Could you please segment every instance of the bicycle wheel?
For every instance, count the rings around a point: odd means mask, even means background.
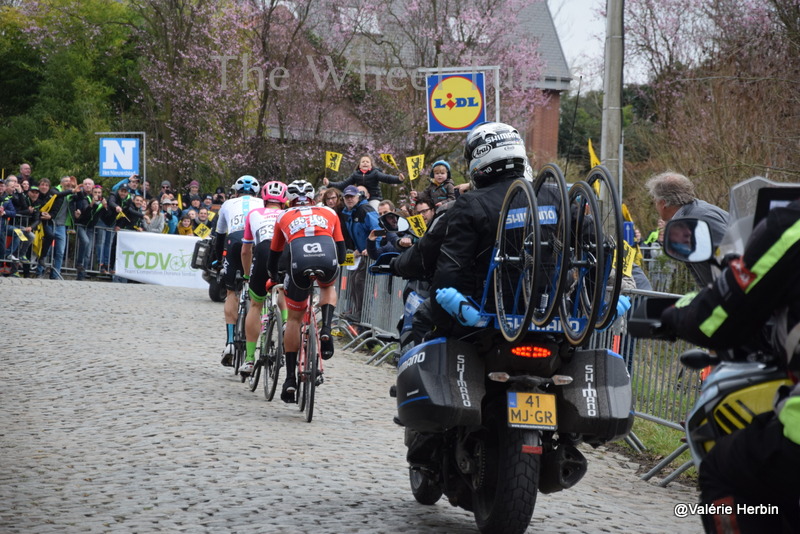
[[[258,356],[255,361],[254,368],[248,379],[248,385],[251,392],[256,390],[257,388],[259,380],[266,358],[266,350],[267,346],[266,341],[266,329],[263,324],[264,316],[269,314],[269,309],[266,303],[262,307],[262,325],[257,342]]]
[[[560,168],[553,164],[547,164],[539,171],[534,187],[538,208],[541,239],[540,248],[540,271],[537,277],[536,294],[534,298],[535,307],[532,319],[535,325],[544,326],[552,321],[558,310],[559,295],[563,287],[569,261],[567,244],[570,233],[569,203],[567,185]]]
[[[277,305],[273,305],[270,319],[267,331],[263,337],[265,345],[262,345],[262,358],[264,361],[265,370],[264,387],[264,394],[267,401],[271,401],[274,397],[277,387],[280,369],[283,364],[283,325],[281,312]]]
[[[250,300],[245,296],[240,296],[239,308],[234,330],[234,374],[240,374],[241,383],[245,381],[246,375],[239,373],[239,368],[244,362],[246,354],[246,340],[245,319],[249,309]]]
[[[590,172],[586,180],[596,194],[601,224],[603,231],[604,239],[602,244],[604,251],[604,262],[603,269],[598,274],[601,285],[606,288],[596,321],[596,329],[602,329],[608,326],[615,317],[616,305],[620,292],[625,254],[623,220],[621,206],[618,193],[610,173],[604,166],[596,166]],[[613,272],[616,273],[610,286],[607,284]]]
[[[570,262],[567,273],[566,286],[562,294],[559,310],[562,327],[565,335],[571,344],[578,346],[584,343],[593,331],[604,288],[597,280],[597,272],[604,264],[603,248],[601,244],[603,238],[594,191],[584,181],[572,185],[569,192],[570,210],[573,223],[570,236]]]
[[[507,192],[501,209],[494,254],[492,259],[495,305],[499,327],[504,337],[510,342],[514,342],[527,332],[534,312],[535,304],[532,300],[535,286],[535,277],[538,270],[540,240],[536,198],[532,186],[525,179],[518,179],[512,183]]]
[[[311,422],[313,415],[318,367],[319,357],[320,359],[319,351],[318,334],[316,324],[312,319],[308,329],[308,341],[304,373],[305,377],[304,397],[305,395],[304,410],[305,418],[306,422]]]

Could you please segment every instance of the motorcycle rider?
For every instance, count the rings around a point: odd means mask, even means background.
[[[697,293],[691,293],[663,312],[661,322],[665,332],[710,349],[726,349],[746,344],[757,336],[771,316],[775,322],[772,344],[786,365],[795,384],[789,392],[785,386],[779,390],[775,410],[755,418],[752,424],[719,440],[700,465],[699,471],[702,503],[709,506],[703,520],[706,532],[796,532],[800,524],[800,388],[797,384],[797,374],[800,369],[800,268],[800,198],[786,206],[773,208],[753,231],[742,256],[729,261],[727,267],[712,285]],[[778,513],[764,512],[764,508],[746,509],[748,505],[776,505]]]
[[[464,157],[468,165],[468,173],[472,187],[470,191],[460,196],[447,213],[447,230],[441,244],[431,285],[431,295],[435,295],[438,288],[453,287],[464,295],[480,300],[489,266],[504,197],[514,180],[524,177],[529,168],[523,140],[516,129],[504,123],[488,122],[474,127],[468,134],[465,142]],[[433,327],[427,338],[457,334],[462,327],[435,300],[431,299]],[[494,298],[490,296],[486,301],[493,304]]]

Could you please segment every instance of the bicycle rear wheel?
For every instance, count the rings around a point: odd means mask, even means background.
[[[248,378],[248,385],[251,392],[256,390],[265,360],[266,340],[266,330],[263,325],[257,341],[258,357],[255,362],[253,371]],[[269,313],[268,305],[265,302],[262,306],[262,325],[264,315]]]
[[[263,337],[264,342],[261,353],[265,368],[264,387],[264,394],[267,401],[271,401],[274,397],[277,387],[280,369],[283,364],[282,360],[283,356],[283,324],[280,308],[276,305],[272,305],[271,318],[267,330]]]
[[[567,245],[570,233],[569,203],[567,185],[562,172],[559,167],[553,164],[547,164],[539,171],[534,186],[538,209],[541,240],[540,249],[540,272],[537,276],[536,293],[533,300],[536,306],[532,318],[534,325],[544,326],[551,322],[557,313],[560,294],[563,287],[569,261]]]
[[[615,317],[616,305],[620,293],[625,255],[623,220],[621,206],[618,193],[610,173],[604,166],[595,166],[585,180],[595,192],[598,203],[598,213],[604,237],[602,244],[604,251],[604,263],[598,277],[598,281],[605,289],[596,320],[596,329],[602,329],[608,326]],[[610,287],[607,283],[613,270],[616,274]]]
[[[594,191],[584,181],[572,185],[569,192],[570,210],[573,220],[570,238],[570,263],[559,309],[563,331],[569,342],[576,346],[582,345],[593,332],[604,289],[598,278],[598,273],[604,264],[603,248],[601,244],[603,238]]]
[[[316,327],[316,323],[312,320],[308,329],[308,342],[306,356],[305,368],[303,372],[305,384],[303,392],[305,397],[304,404],[304,412],[306,422],[311,422],[313,416],[319,357],[319,351],[318,336]]]
[[[536,199],[532,186],[526,180],[518,179],[512,183],[506,194],[500,213],[494,256],[492,260],[495,264],[493,273],[495,305],[499,327],[503,335],[508,341],[513,342],[520,338],[528,330],[534,310],[535,304],[532,300],[538,266],[540,240]]]
[[[249,298],[242,296],[240,301],[237,318],[234,330],[234,374],[240,374],[241,383],[245,381],[246,375],[239,373],[239,368],[244,362],[246,354],[246,342],[245,319],[248,312],[250,303]]]

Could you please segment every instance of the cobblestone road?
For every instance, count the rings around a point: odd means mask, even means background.
[[[0,279],[3,324],[0,421],[0,533],[60,532],[161,532],[456,533],[475,532],[472,515],[441,501],[433,507],[416,504],[408,488],[401,429],[393,424],[394,404],[387,394],[394,372],[389,367],[363,366],[364,355],[340,351],[326,366],[326,383],[320,388],[313,422],[308,424],[294,405],[265,401],[260,389],[253,394],[218,362],[223,340],[222,306],[211,302],[204,291],[129,284]],[[674,484],[665,489],[639,479],[626,457],[607,451],[586,449],[590,472],[576,488],[556,494],[540,495],[529,532],[562,533],[588,532],[701,532],[698,518],[677,519],[672,513],[675,503],[697,501],[694,489]]]

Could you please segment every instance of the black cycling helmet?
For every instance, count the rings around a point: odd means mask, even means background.
[[[522,176],[528,167],[528,161],[523,140],[516,129],[506,124],[497,122],[488,122],[477,125],[468,133],[465,144],[464,156],[467,162],[470,181],[475,189],[483,187],[511,173]]]

